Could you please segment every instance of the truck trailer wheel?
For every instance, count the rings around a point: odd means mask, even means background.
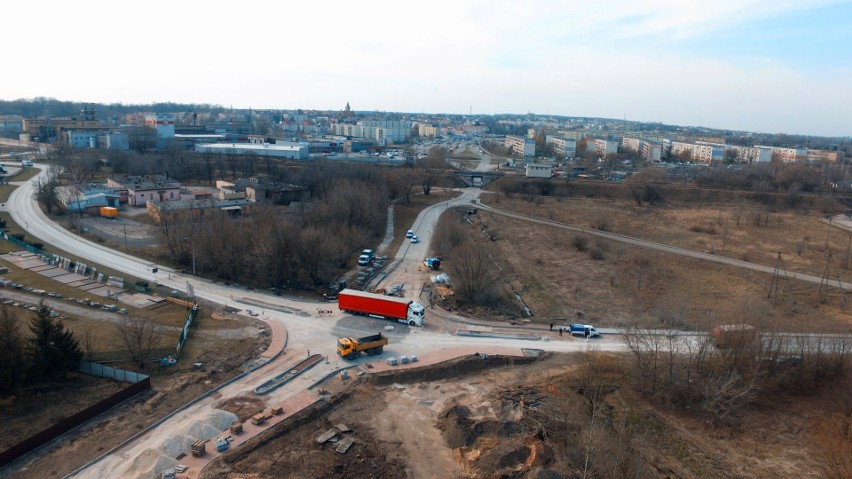
[[[416,323],[413,321],[409,321],[409,326],[413,326],[412,327],[416,326]]]

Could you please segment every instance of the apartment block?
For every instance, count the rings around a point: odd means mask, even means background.
[[[576,140],[547,135],[546,140],[547,144],[553,145],[557,154],[567,157],[572,157],[576,156]]]
[[[764,147],[761,148],[769,148],[771,151],[772,160],[776,160],[784,162],[804,161],[808,159],[808,154],[806,149],[802,148],[774,147]]]
[[[617,152],[619,142],[600,139],[593,139],[589,138],[585,147],[587,151],[593,151],[600,157],[607,157],[615,155]]]
[[[535,146],[535,140],[519,136],[506,135],[504,142],[504,146],[515,154],[525,157],[534,157],[536,153]]]
[[[714,144],[695,144],[680,142],[672,142],[671,153],[672,157],[677,157],[685,152],[690,152],[690,161],[709,164],[714,163],[719,163],[723,161],[725,148]]]

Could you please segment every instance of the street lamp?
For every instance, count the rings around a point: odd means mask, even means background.
[[[194,242],[185,237],[182,241],[189,241],[191,244],[192,266],[192,273],[195,277],[196,273],[196,260]]]

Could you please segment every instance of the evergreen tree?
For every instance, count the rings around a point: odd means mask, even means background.
[[[65,378],[68,371],[75,370],[79,367],[82,355],[78,342],[70,331],[66,330],[62,324],[50,316],[50,309],[42,300],[39,304],[36,317],[31,320],[29,328],[32,336],[28,339],[28,350],[31,361],[31,371],[34,378],[52,378],[56,377]]]
[[[0,395],[14,392],[22,380],[26,362],[24,351],[24,344],[23,337],[17,323],[18,319],[17,313],[4,305],[0,310]]]

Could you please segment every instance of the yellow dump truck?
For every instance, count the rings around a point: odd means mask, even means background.
[[[384,346],[388,344],[388,338],[380,333],[359,338],[338,338],[337,352],[343,359],[353,359],[359,356],[361,352],[365,352],[366,354],[371,356],[381,354]]]

